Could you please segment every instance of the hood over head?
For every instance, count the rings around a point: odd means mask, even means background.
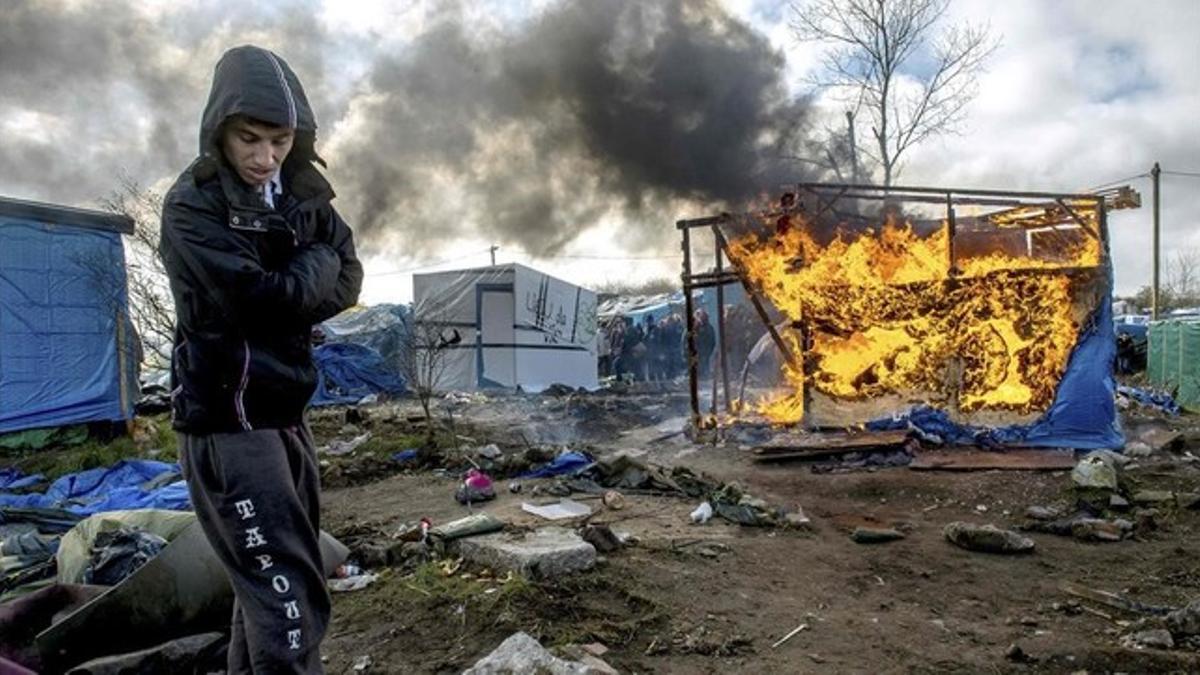
[[[289,158],[320,162],[314,151],[316,120],[300,81],[285,60],[270,51],[251,44],[229,49],[216,64],[210,93],[202,118],[199,141],[200,156],[220,157],[218,135],[223,123],[233,115],[242,115],[275,125],[295,129],[296,138]]]

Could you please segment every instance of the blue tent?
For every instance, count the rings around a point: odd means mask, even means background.
[[[138,347],[129,317],[122,234],[133,233],[133,221],[125,216],[4,198],[0,198],[0,433],[97,421],[114,421],[132,418],[137,389]]]

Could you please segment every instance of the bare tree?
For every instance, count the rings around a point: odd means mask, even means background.
[[[170,361],[175,322],[173,302],[166,273],[158,254],[159,234],[163,198],[162,194],[143,187],[126,174],[120,177],[120,187],[101,201],[103,207],[110,212],[129,216],[135,223],[133,235],[125,238],[126,260],[125,276],[128,289],[129,313],[139,336],[144,360],[154,367],[165,367]],[[113,276],[113,269],[99,269],[95,273],[102,278]]]
[[[1171,298],[1171,308],[1179,308],[1200,305],[1200,249],[1190,248],[1177,251],[1168,259],[1165,289],[1167,297]]]
[[[434,397],[444,383],[452,359],[461,340],[460,332],[451,326],[443,310],[427,307],[414,309],[409,327],[408,339],[400,350],[399,369],[420,403],[427,425],[427,433],[432,440],[436,426],[431,405]]]
[[[945,13],[949,0],[810,0],[791,3],[792,19],[789,26],[800,41],[829,44],[822,58],[823,72],[813,79],[813,85],[834,90],[848,105],[847,139],[853,148],[854,131],[858,126],[869,127],[869,141],[853,149],[881,167],[884,185],[890,185],[901,169],[900,159],[908,149],[931,136],[955,131],[969,102],[977,95],[977,77],[986,59],[998,45],[986,26],[954,25],[935,33],[936,25]],[[851,172],[857,174],[856,158]]]

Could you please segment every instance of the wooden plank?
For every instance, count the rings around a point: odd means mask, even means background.
[[[791,435],[774,439],[754,449],[755,461],[762,462],[780,461],[798,459],[818,459],[859,452],[898,449],[908,443],[908,430],[879,432],[814,433],[802,435]]]
[[[808,450],[844,450],[851,452],[867,448],[883,447],[903,444],[910,433],[906,430],[875,432],[820,432],[780,436],[758,446],[755,451],[760,454],[770,454],[778,452],[796,452]]]
[[[1074,467],[1076,462],[1073,450],[1065,450],[1019,448],[1000,451],[986,451],[977,449],[959,448],[917,453],[909,468],[915,470],[965,471],[998,470],[1052,471],[1061,470],[1068,470]]]

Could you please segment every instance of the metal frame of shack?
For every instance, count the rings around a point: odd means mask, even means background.
[[[911,414],[934,415],[949,436],[1031,447],[1109,448],[1124,445],[1113,401],[1112,269],[1108,249],[1107,210],[1140,206],[1140,196],[1127,187],[1091,194],[815,183],[789,184],[778,206],[757,212],[678,221],[684,255],[682,280],[688,315],[692,315],[694,291],[715,286],[720,306],[723,287],[741,284],[782,358],[785,384],[775,402],[760,405],[759,410],[786,410],[781,421],[811,428],[854,428]],[[725,353],[723,316],[719,313],[711,409],[701,411],[695,335],[686,335],[693,420],[702,427],[733,413],[742,395],[732,389]],[[696,243],[707,232],[712,238],[713,264],[709,271],[697,272]]]

